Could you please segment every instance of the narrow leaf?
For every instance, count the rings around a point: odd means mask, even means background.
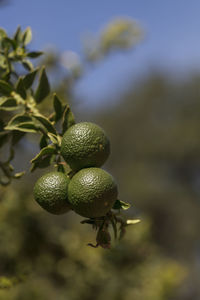
[[[36,58],[44,54],[43,53],[43,52],[38,51],[35,51],[27,53],[27,57],[34,58]]]
[[[0,110],[10,111],[18,109],[17,103],[16,99],[12,98],[9,98],[3,97],[1,98],[0,99]]]
[[[21,33],[21,28],[22,27],[18,26],[13,38],[14,38],[15,41],[19,43],[21,41],[22,31]]]
[[[23,77],[23,81],[25,89],[29,89],[32,85],[34,81],[36,75],[38,71],[38,68],[34,70],[29,73]]]
[[[40,149],[41,149],[45,148],[48,144],[47,139],[43,134],[40,140],[40,144],[39,142]]]
[[[24,132],[34,133],[38,131],[38,129],[33,122],[25,122],[18,125],[18,126],[12,129],[13,130],[18,130]]]
[[[26,99],[26,90],[24,84],[23,78],[21,77],[20,76],[16,84],[16,92],[24,99]]]
[[[37,103],[40,103],[43,99],[47,97],[50,92],[50,87],[46,73],[45,68],[43,67],[40,74],[39,83],[35,93],[35,98]]]
[[[62,103],[59,98],[58,98],[56,94],[54,94],[53,103],[55,114],[55,120],[56,122],[61,119],[63,111],[63,108]]]
[[[4,47],[8,47],[8,48],[12,47],[14,51],[16,49],[17,45],[16,41],[11,39],[7,37],[4,37],[2,41],[2,43]]]
[[[34,118],[40,122],[44,127],[47,131],[53,134],[57,135],[56,131],[54,127],[50,121],[45,117],[42,115],[34,115],[33,118]]]
[[[29,71],[32,71],[34,68],[31,62],[28,60],[23,59],[22,64],[25,69]]]
[[[32,32],[30,27],[27,27],[27,28],[24,32],[22,39],[23,44],[26,45],[31,42],[32,38]]]
[[[34,133],[38,131],[38,129],[34,122],[33,121],[31,117],[24,115],[16,115],[10,120],[8,124],[5,128],[7,130],[16,130],[24,132],[32,132]]]
[[[50,156],[52,155],[48,155],[44,156],[39,162],[32,163],[32,165],[30,171],[32,172],[37,168],[46,168],[50,166],[54,159],[54,155]]]
[[[54,158],[54,154],[56,154],[56,150],[55,148],[51,146],[48,146],[44,148],[31,160],[32,165],[31,170],[32,173],[36,168],[44,168],[49,166]]]
[[[0,93],[4,95],[9,96],[13,90],[13,89],[12,85],[5,81],[1,80],[0,81]]]
[[[64,112],[63,117],[63,133],[70,127],[75,124],[75,121],[73,113],[72,114],[71,110],[69,106],[67,106]]]
[[[32,120],[33,119],[29,116],[23,114],[19,114],[15,116],[11,119],[6,127],[11,126],[16,126],[20,124],[21,123],[27,122],[31,122]]]
[[[43,157],[47,155],[51,155],[56,154],[56,149],[52,146],[48,146],[44,148],[31,160],[31,163],[39,162]]]

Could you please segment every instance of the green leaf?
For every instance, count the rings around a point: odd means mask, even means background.
[[[44,99],[47,97],[50,92],[50,87],[46,73],[44,66],[41,70],[39,81],[39,83],[35,93],[35,98],[37,103],[39,103]]]
[[[35,51],[27,53],[27,57],[34,58],[36,58],[44,54],[42,53],[44,52],[38,51]]]
[[[12,85],[5,81],[1,80],[0,81],[0,93],[7,96],[10,96],[11,92],[14,90],[12,86]]]
[[[7,36],[7,35],[6,31],[2,28],[0,28],[0,40],[1,40]]]
[[[116,210],[120,209],[127,210],[129,208],[130,208],[131,205],[130,204],[120,200],[116,200],[112,208],[114,209],[118,209]]]
[[[63,111],[63,108],[62,103],[59,98],[58,98],[56,94],[54,94],[53,103],[55,114],[55,120],[56,122],[61,119]]]
[[[32,32],[30,27],[27,27],[27,28],[24,32],[22,39],[23,44],[26,45],[31,42],[32,38]]]
[[[39,162],[43,157],[47,155],[51,155],[56,154],[56,149],[52,146],[48,146],[42,149],[41,150],[31,161],[31,163]]]
[[[8,124],[5,128],[7,130],[16,130],[24,132],[32,132],[34,133],[38,131],[38,129],[37,127],[30,116],[24,115],[16,115],[10,120]]]
[[[55,134],[49,133],[47,134],[52,143],[57,144],[59,144],[59,142],[58,138]]]
[[[26,99],[26,90],[24,84],[23,78],[21,77],[20,76],[16,84],[16,92],[24,99]]]
[[[25,89],[29,89],[32,85],[34,81],[36,75],[38,71],[38,68],[36,68],[36,69],[27,74],[23,77],[23,82]]]
[[[48,142],[46,137],[44,136],[46,135],[42,135],[41,139],[40,140],[40,144],[39,142],[40,149],[42,149],[48,145]]]
[[[31,172],[35,171],[36,168],[46,168],[50,166],[52,163],[54,158],[53,154],[52,156],[48,155],[50,156],[46,156],[42,158],[40,162],[33,163],[30,170]]]
[[[23,59],[22,64],[26,70],[31,71],[34,69],[33,65],[32,64],[29,60]]]
[[[7,68],[7,63],[6,59],[4,55],[0,55],[0,68],[5,69]]]
[[[44,127],[47,131],[48,132],[52,133],[53,134],[57,135],[57,133],[54,127],[50,121],[45,117],[43,115],[39,115],[38,113],[38,115],[34,114],[33,117],[34,118],[40,122]]]
[[[8,48],[12,47],[14,51],[16,49],[17,45],[16,41],[11,39],[7,37],[4,37],[2,41],[2,43],[3,47]]]
[[[32,173],[36,168],[43,168],[48,167],[51,163],[52,159],[54,158],[54,154],[56,154],[56,150],[55,148],[51,146],[48,146],[44,148],[31,160],[32,165],[31,170]]]
[[[25,122],[20,124],[15,128],[14,129],[14,130],[18,130],[23,132],[34,133],[38,131],[38,129],[33,122]]]
[[[12,98],[2,97],[0,99],[0,110],[10,111],[18,109],[18,107],[16,99]]]
[[[71,110],[69,106],[67,106],[64,112],[63,117],[63,126],[62,124],[63,129],[63,133],[70,127],[75,124],[75,121],[73,113],[72,114]]]
[[[22,27],[18,26],[13,38],[14,38],[14,39],[18,44],[20,42],[22,38],[22,33],[21,28]]]

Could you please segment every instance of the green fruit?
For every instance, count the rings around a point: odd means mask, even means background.
[[[107,159],[110,153],[110,144],[108,139],[103,130],[97,125],[93,123],[87,122],[82,122],[74,125],[69,128],[65,133],[62,139],[61,148],[61,154],[65,160],[73,170],[78,170],[87,167],[98,167],[102,166]]]
[[[68,191],[68,198],[70,203],[73,210],[80,215],[85,217],[92,218],[104,216],[108,213],[117,199],[117,186],[113,178],[110,174],[103,170],[99,168],[86,168],[81,170],[73,176],[69,184]]]
[[[53,214],[61,214],[65,213],[70,210],[70,208],[68,200],[68,189],[69,179],[67,176],[60,172],[51,172],[44,175],[38,179],[34,187],[34,197],[40,206],[49,212]]]

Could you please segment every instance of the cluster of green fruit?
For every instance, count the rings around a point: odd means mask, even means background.
[[[74,125],[69,128],[62,137],[61,148],[60,152],[63,158],[71,168],[73,176],[67,175],[61,172],[51,172],[44,175],[36,182],[34,189],[34,197],[41,207],[53,214],[60,214],[65,213],[71,210],[84,217],[91,218],[96,218],[106,216],[113,206],[117,199],[117,186],[112,176],[104,170],[100,168],[107,159],[110,153],[110,143],[105,133],[100,127],[93,123],[87,122],[82,122]]]

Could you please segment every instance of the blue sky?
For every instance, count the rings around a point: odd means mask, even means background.
[[[126,82],[131,75],[136,78],[145,72],[149,72],[153,66],[157,66],[169,72],[181,74],[200,69],[200,19],[199,15],[200,9],[200,0],[169,0],[165,1],[159,0],[122,0],[124,1],[104,0],[99,1],[91,0],[60,0],[56,1],[46,0],[35,1],[19,0],[11,0],[9,5],[0,7],[0,26],[5,28],[8,32],[13,33],[19,24],[24,28],[28,26],[32,27],[34,37],[32,45],[32,49],[44,49],[48,45],[54,45],[62,52],[67,50],[71,50],[81,54],[81,40],[84,34],[88,32],[96,33],[108,22],[112,19],[118,16],[130,17],[136,19],[144,29],[146,33],[145,39],[137,48],[125,53],[118,53],[111,56],[91,70],[79,84],[77,87],[77,93],[87,100],[97,106],[103,96],[108,96],[110,92],[122,82]]]

